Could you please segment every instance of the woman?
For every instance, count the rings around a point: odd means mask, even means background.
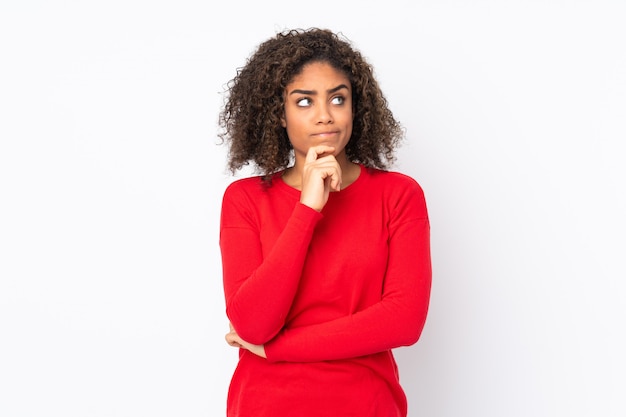
[[[222,206],[220,237],[227,313],[232,327],[225,340],[239,349],[239,362],[232,378],[227,401],[228,416],[255,417],[359,416],[384,417],[407,416],[407,404],[391,349],[417,342],[427,316],[431,279],[428,217],[422,190],[414,180],[402,174],[384,170],[394,157],[393,153],[402,136],[402,129],[394,118],[368,64],[350,44],[328,30],[285,31],[262,43],[228,86],[228,95],[220,118],[221,136],[229,145],[229,167],[234,171],[252,162],[262,175],[235,181],[225,191]]]

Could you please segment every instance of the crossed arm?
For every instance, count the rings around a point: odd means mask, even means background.
[[[419,337],[426,318],[430,293],[431,275],[428,219],[424,217],[412,219],[396,226],[389,240],[389,256],[383,291],[379,301],[356,313],[323,323],[295,328],[285,328],[285,319],[295,296],[312,232],[319,218],[319,213],[299,204],[267,259],[262,258],[259,240],[251,229],[222,229],[227,306],[227,314],[231,322],[231,330],[225,337],[230,345],[246,349],[271,361],[292,361],[303,362],[342,359],[376,353],[397,347],[415,343]],[[250,262],[247,272],[240,256],[228,256],[229,248],[237,243],[238,253],[245,253],[246,262]],[[235,270],[241,271],[239,275],[227,273]]]
[[[257,345],[249,343],[240,337],[232,326],[226,338],[229,344],[246,349],[259,356],[265,357],[272,361],[308,362],[344,359],[376,353],[401,346],[409,346],[417,341],[424,326],[429,302],[431,273],[428,249],[428,222],[424,219],[420,221],[409,222],[401,227],[406,230],[397,232],[409,236],[398,237],[397,243],[391,242],[389,264],[383,293],[380,301],[359,312],[330,321],[312,325],[282,330],[267,343]]]

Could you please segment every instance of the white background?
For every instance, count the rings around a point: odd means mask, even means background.
[[[626,416],[626,309],[625,224],[626,4],[621,1],[338,1],[297,2],[289,1],[122,1],[5,1],[0,7],[0,410],[1,416],[224,416],[226,392],[237,354],[222,341],[226,331],[218,240],[219,205],[223,189],[232,179],[225,170],[226,148],[217,144],[217,119],[224,85],[259,43],[284,28],[319,26],[344,32],[372,63],[394,113],[408,131],[395,168],[415,177],[425,189],[431,217],[434,278],[430,314],[421,339],[416,346],[397,350],[402,382],[409,398],[410,416],[603,416]]]

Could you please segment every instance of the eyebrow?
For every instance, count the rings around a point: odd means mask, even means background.
[[[312,90],[305,90],[297,89],[290,92],[290,95],[295,94],[312,95],[316,95],[318,91]],[[341,84],[331,89],[327,90],[327,93],[330,94],[334,93],[342,89],[348,89],[348,86],[344,84]]]

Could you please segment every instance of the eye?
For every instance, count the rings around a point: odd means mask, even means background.
[[[345,98],[342,96],[337,96],[332,98],[331,102],[336,105],[340,105],[344,103],[345,102]]]
[[[311,105],[311,99],[306,97],[304,98],[302,98],[296,101],[296,105],[300,107],[306,107]]]

